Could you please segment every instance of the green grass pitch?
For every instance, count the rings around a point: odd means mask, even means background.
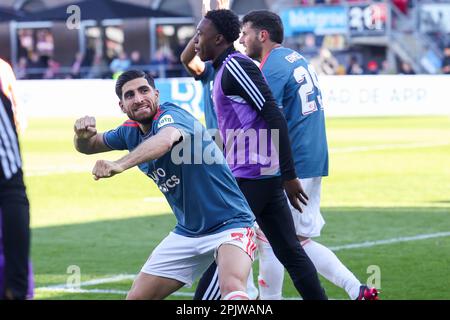
[[[31,204],[32,252],[36,285],[36,299],[123,299],[132,282],[130,277],[102,283],[82,285],[83,292],[69,292],[47,288],[52,286],[65,284],[72,279],[71,265],[80,269],[82,282],[138,273],[152,250],[173,227],[175,220],[161,194],[152,181],[134,168],[114,178],[94,181],[90,173],[96,159],[116,159],[124,153],[117,152],[88,156],[78,154],[73,147],[73,119],[31,119],[27,130],[21,139],[28,192]],[[376,118],[332,118],[327,120],[327,133],[330,151],[330,176],[324,179],[322,194],[322,209],[326,224],[318,241],[330,247],[334,247],[365,242],[450,232],[450,117],[380,117]],[[337,255],[363,283],[370,277],[369,266],[379,266],[382,299],[450,299],[450,234],[424,239],[414,239],[336,251]],[[331,299],[348,299],[346,293],[322,278],[322,283]],[[101,118],[96,120],[100,131],[119,125],[123,120]],[[286,275],[283,296],[289,298],[299,297]],[[183,296],[172,296],[168,299],[191,299],[192,288],[182,288]],[[257,261],[253,267],[256,276],[258,267]]]

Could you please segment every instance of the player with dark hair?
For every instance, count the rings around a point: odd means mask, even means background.
[[[116,92],[120,99],[119,106],[129,119],[124,124],[113,130],[97,134],[95,119],[91,117],[86,117],[76,120],[74,127],[75,134],[74,143],[76,148],[80,153],[90,154],[114,150],[130,150],[129,154],[116,161],[97,160],[92,172],[95,179],[111,177],[135,166],[154,181],[167,199],[177,219],[177,224],[174,229],[153,251],[134,282],[126,299],[163,299],[185,285],[191,285],[215,259],[218,267],[221,294],[224,300],[248,299],[246,292],[246,282],[256,248],[254,241],[253,216],[249,207],[219,149],[201,124],[190,113],[175,105],[167,102],[159,105],[159,92],[155,87],[153,78],[144,72],[133,70],[124,73],[117,79]],[[204,158],[200,162],[178,161],[176,148],[180,148],[184,155],[196,159],[208,148],[208,154],[214,152],[218,161],[211,164],[206,162]],[[199,133],[201,140],[199,149],[196,142],[190,143]]]
[[[281,106],[287,121],[297,174],[309,198],[308,206],[302,206],[302,213],[293,207],[291,209],[299,241],[321,275],[336,285],[344,289],[352,299],[378,299],[378,291],[374,288],[369,288],[361,283],[342,263],[330,249],[311,239],[319,236],[324,223],[320,210],[321,182],[323,176],[328,176],[328,152],[325,125],[325,118],[320,87],[317,76],[311,64],[301,55],[297,52],[281,45],[283,41],[283,25],[279,16],[272,12],[264,10],[250,12],[243,17],[243,28],[240,43],[244,45],[247,56],[260,62],[260,67],[271,88],[278,105]],[[272,253],[272,249],[263,234],[258,234],[258,243],[260,262],[260,274],[259,278],[261,299],[280,299],[284,273],[283,267]]]
[[[212,10],[207,13],[198,25],[194,40],[195,50],[202,61],[212,61],[215,73],[213,92],[214,107],[216,112],[219,131],[225,147],[225,154],[229,165],[257,220],[259,227],[264,231],[273,247],[276,255],[288,271],[297,289],[304,299],[327,299],[324,291],[320,284],[315,268],[297,240],[293,221],[284,192],[283,186],[292,205],[301,211],[300,202],[306,203],[306,197],[295,172],[287,129],[286,121],[277,106],[269,88],[262,74],[252,60],[235,50],[232,42],[239,38],[240,24],[238,17],[231,10]],[[208,289],[210,280],[214,278],[214,274],[206,274],[201,280],[196,293],[196,298],[213,299],[218,295]],[[269,158],[262,152],[264,148],[270,152]],[[258,138],[245,140],[253,135]]]
[[[216,141],[221,141],[218,137],[218,132],[217,117],[213,106],[212,95],[213,84],[215,73],[214,69],[212,65],[212,61],[203,62],[196,54],[194,45],[194,36],[188,43],[181,53],[180,59],[188,73],[193,76],[195,80],[201,82],[202,88],[202,97],[205,121],[205,125],[211,135],[217,137]],[[251,269],[247,284],[247,289],[250,299],[256,299],[258,296],[258,291],[254,282],[253,273]],[[229,9],[229,0],[215,0],[215,9]],[[212,9],[210,0],[202,0],[202,16]],[[213,265],[210,272],[214,273],[215,269],[215,265]],[[215,290],[219,299],[220,295],[219,290]],[[202,298],[198,297],[194,298],[198,300]]]
[[[15,112],[13,85],[15,77],[11,67],[0,58],[0,299],[15,300],[31,299],[33,295],[33,280],[31,266],[29,261],[30,243],[30,226],[29,203],[23,179],[22,162],[17,131],[17,120]]]
[[[194,36],[188,43],[182,52],[180,58],[181,61],[188,73],[194,77],[194,79],[201,82],[203,91],[203,101],[205,120],[205,125],[208,130],[214,130],[218,129],[217,118],[214,108],[211,94],[212,94],[213,83],[215,74],[214,69],[212,65],[212,61],[208,61],[204,62],[196,55],[195,51]],[[229,4],[228,0],[217,0],[217,9],[229,9]],[[210,0],[203,0],[202,9],[202,17],[210,10]]]

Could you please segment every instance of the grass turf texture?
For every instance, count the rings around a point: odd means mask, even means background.
[[[78,154],[72,146],[74,119],[31,119],[27,130],[21,139],[33,227],[32,250],[36,287],[64,284],[68,278],[67,268],[73,264],[81,268],[81,281],[125,274],[136,274],[152,250],[173,227],[176,221],[168,205],[161,199],[162,195],[151,180],[134,168],[114,178],[94,181],[90,173],[96,159],[116,159],[125,153],[117,152],[88,156]],[[330,176],[323,180],[322,209],[326,224],[318,241],[328,246],[333,246],[450,231],[450,117],[393,117],[389,118],[333,118],[327,120],[327,132],[330,150]],[[450,236],[430,239],[338,251],[337,255],[363,283],[371,275],[366,272],[369,265],[378,265],[381,271],[382,299],[450,299]],[[36,299],[123,299],[124,294],[50,292],[37,289]],[[126,291],[131,287],[131,280],[87,286],[81,288]],[[321,279],[329,297],[339,299],[349,298],[343,290]],[[114,127],[122,122],[118,119],[96,119],[100,131]],[[283,294],[286,297],[298,297],[287,274]],[[168,299],[192,299],[184,296],[172,296]],[[259,264],[255,263],[254,272],[256,276]],[[182,288],[183,293],[194,290]]]

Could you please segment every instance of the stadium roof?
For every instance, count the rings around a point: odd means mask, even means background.
[[[5,7],[0,7],[0,22],[4,22],[8,21],[19,20],[23,18],[23,14],[21,14],[21,13]]]
[[[112,0],[86,0],[73,4],[80,8],[81,20],[97,20],[112,19],[154,17],[178,17],[182,15],[163,10],[150,9],[150,8]],[[67,13],[68,5],[62,5],[54,8],[38,11],[30,15],[24,20],[39,21],[58,21],[65,20],[73,13]]]

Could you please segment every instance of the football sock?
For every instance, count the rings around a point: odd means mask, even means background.
[[[275,256],[270,244],[264,241],[258,240],[259,266],[259,271],[258,282],[261,300],[282,300],[282,289],[284,277],[284,267]]]
[[[320,274],[337,286],[343,288],[348,294],[352,300],[356,299],[358,296],[361,283],[343,264],[331,250],[324,246],[310,239],[301,242],[304,249],[307,254]]]

